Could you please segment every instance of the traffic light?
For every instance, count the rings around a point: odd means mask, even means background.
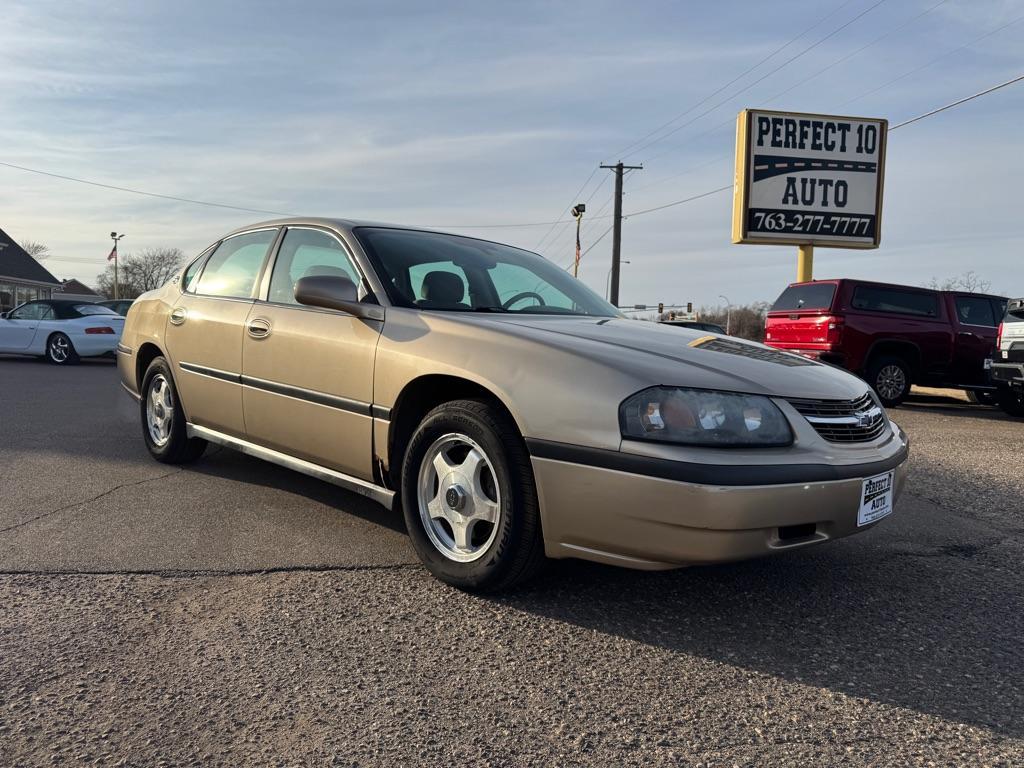
[[[663,302],[659,302],[658,307],[658,311],[659,315],[663,314],[664,310],[664,304]]]
[[[692,313],[693,311],[693,303],[688,301],[687,306],[687,313]]]

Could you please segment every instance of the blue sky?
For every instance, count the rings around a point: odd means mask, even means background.
[[[431,3],[129,2],[7,1],[0,31],[0,161],[166,194],[299,214],[347,216],[446,228],[539,250],[562,265],[573,258],[572,225],[476,229],[468,225],[547,222],[558,219],[597,164],[623,159],[646,167],[626,177],[626,214],[731,184],[735,115],[744,106],[884,117],[895,123],[1024,72],[1024,21],[956,50],[1024,13],[1020,0],[885,0],[747,2]],[[1024,177],[1024,82],[893,133],[889,145],[882,246],[876,251],[817,250],[816,277],[855,276],[918,284],[972,269],[1010,295],[1024,295],[1020,179]],[[173,245],[194,254],[225,231],[268,216],[139,197],[0,167],[0,226],[17,239],[41,240],[56,253],[47,265],[56,275],[92,281],[103,266],[112,228],[127,233],[121,250]],[[731,195],[723,193],[624,221],[622,302],[696,302],[772,300],[795,275],[795,248],[730,244]],[[599,170],[581,194],[593,216],[584,226],[584,248],[610,227],[611,174]],[[633,155],[623,149],[695,105],[819,20],[819,26],[669,127],[694,122]],[[586,255],[580,277],[603,294],[610,257],[610,235]],[[865,11],[863,16],[775,73],[769,72]],[[846,56],[885,34],[876,44],[838,64]]]

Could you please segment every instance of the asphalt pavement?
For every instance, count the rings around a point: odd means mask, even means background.
[[[0,356],[0,765],[594,765],[1024,765],[1024,510],[1024,423],[957,399],[918,397],[892,413],[913,440],[910,485],[891,520],[858,537],[759,561],[650,574],[563,560],[531,587],[499,598],[466,595],[436,582],[417,565],[399,515],[343,490],[227,450],[212,450],[188,468],[165,467],[150,460],[142,442],[136,405],[118,389],[115,367],[102,361],[64,369],[29,360]]]

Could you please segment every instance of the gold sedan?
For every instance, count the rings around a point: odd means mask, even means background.
[[[242,228],[213,244],[164,287],[139,298],[129,311],[117,357],[123,387],[138,401],[145,443],[158,462],[194,461],[212,441],[314,476],[402,509],[412,541],[424,564],[440,579],[464,589],[495,590],[524,581],[550,558],[574,557],[637,568],[658,569],[752,557],[813,545],[867,529],[890,514],[903,485],[909,442],[861,380],[841,370],[749,342],[627,319],[597,295],[537,254],[497,243],[433,232],[331,219],[289,219]]]

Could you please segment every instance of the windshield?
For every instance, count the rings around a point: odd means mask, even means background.
[[[538,255],[506,245],[453,235],[400,229],[360,227],[355,232],[385,287],[391,302],[396,305],[430,310],[602,316],[619,317],[618,311],[579,281]]]
[[[116,315],[118,314],[108,307],[97,304],[76,304],[73,309],[82,316],[93,315]]]
[[[817,283],[794,285],[787,287],[772,306],[770,311],[813,309],[827,309],[831,307],[836,287],[835,283]]]

